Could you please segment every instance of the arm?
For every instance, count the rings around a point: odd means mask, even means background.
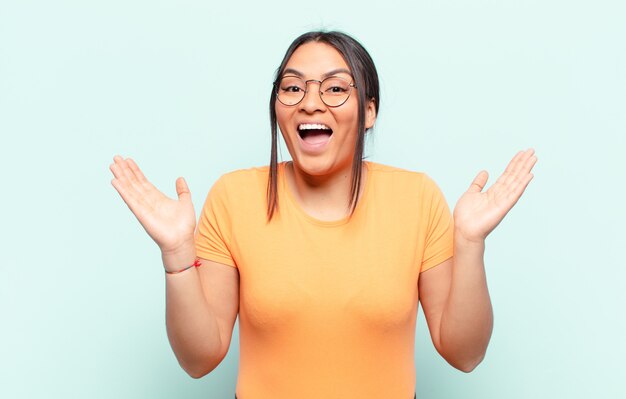
[[[236,268],[200,258],[201,266],[176,274],[166,274],[166,322],[168,337],[172,348],[181,367],[193,378],[199,378],[209,373],[219,365],[228,352],[239,305],[239,275]],[[163,261],[166,269],[180,269],[180,265],[191,264],[195,258],[195,252],[193,248],[174,254],[163,254]]]
[[[465,253],[463,260],[457,255],[422,273],[419,279],[419,295],[434,346],[443,358],[454,367],[465,372],[471,372],[483,359],[491,336],[493,325],[493,312],[487,286],[482,254],[485,246],[461,248],[455,242],[455,253]]]
[[[454,367],[465,372],[471,372],[484,358],[493,328],[493,313],[487,286],[483,259],[486,237],[500,222],[517,201],[532,178],[530,171],[537,160],[531,149],[517,154],[497,182],[485,192],[482,192],[488,177],[486,172],[480,172],[466,193],[462,196],[454,210],[454,257],[422,273],[419,279],[419,295],[433,342],[438,352]]]
[[[238,308],[239,277],[236,268],[201,259],[202,267],[192,268],[177,274],[166,274],[166,318],[168,338],[178,360],[185,371],[193,377],[198,378],[213,370],[221,361],[227,353]],[[196,257],[194,241],[195,214],[186,182],[181,177],[176,181],[177,201],[166,197],[147,180],[134,161],[116,156],[110,168],[115,177],[111,183],[147,232],[160,248],[165,269],[171,271],[177,271],[192,263]]]

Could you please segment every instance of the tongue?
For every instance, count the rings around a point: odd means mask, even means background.
[[[331,134],[331,130],[306,130],[301,132],[301,136],[304,141],[310,144],[320,144],[326,142],[329,138]]]

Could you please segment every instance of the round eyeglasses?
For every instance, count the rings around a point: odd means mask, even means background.
[[[302,101],[306,94],[309,82],[316,82],[320,85],[319,92],[322,102],[330,107],[337,107],[343,105],[350,96],[352,87],[357,88],[354,84],[340,77],[329,77],[321,81],[312,79],[306,81],[296,76],[284,76],[275,83],[277,98],[281,103],[287,106],[292,106],[296,105]]]

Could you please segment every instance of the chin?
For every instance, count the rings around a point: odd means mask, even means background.
[[[305,156],[301,158],[292,157],[295,168],[306,175],[318,177],[330,175],[337,173],[340,173],[345,170],[350,171],[351,169],[351,159],[346,161],[340,162],[333,161],[322,157],[315,157]]]

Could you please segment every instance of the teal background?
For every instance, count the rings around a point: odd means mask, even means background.
[[[626,168],[623,163],[626,127],[626,1],[428,1],[394,2],[333,1],[260,3],[195,1],[0,1],[0,163],[2,179],[0,289],[0,398],[233,398],[238,362],[238,325],[227,357],[214,372],[199,380],[190,379],[178,365],[166,337],[164,314],[165,292],[160,253],[111,186],[109,166],[115,153],[133,157],[156,186],[173,196],[175,178],[183,175],[190,185],[197,214],[212,183],[224,172],[269,162],[268,103],[273,74],[289,43],[299,34],[310,29],[340,29],[357,37],[372,54],[381,75],[382,93],[380,116],[366,152],[371,160],[428,173],[439,183],[452,207],[479,169],[488,169],[494,180],[517,150],[534,146],[539,158],[534,179],[519,203],[487,240],[486,268],[495,314],[495,328],[485,361],[469,375],[452,368],[434,350],[420,309],[416,339],[417,393],[418,398],[626,398],[625,243]]]

